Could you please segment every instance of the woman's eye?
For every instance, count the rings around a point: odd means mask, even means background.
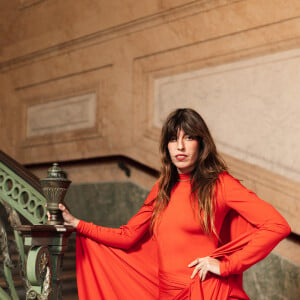
[[[190,136],[186,136],[186,139],[189,140],[194,140],[194,137]]]
[[[177,138],[175,137],[171,137],[170,140],[170,142],[173,142],[177,140]]]

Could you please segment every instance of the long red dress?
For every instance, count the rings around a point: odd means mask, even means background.
[[[150,300],[185,299],[197,300],[204,299],[216,300],[233,299],[249,299],[242,287],[242,272],[268,255],[278,242],[287,236],[291,230],[284,218],[269,204],[265,202],[243,186],[228,173],[224,172],[219,176],[219,181],[216,186],[215,226],[223,244],[215,237],[210,237],[202,231],[198,218],[193,209],[190,198],[191,186],[188,175],[180,175],[180,180],[172,190],[169,204],[163,212],[153,236],[149,236],[149,225],[154,206],[153,202],[149,205],[157,194],[157,183],[153,188],[139,212],[125,225],[117,229],[98,226],[91,223],[80,221],[77,227],[76,262],[77,266],[77,278],[79,299],[131,300],[136,299]],[[191,280],[192,269],[188,267],[189,263],[197,258],[208,256],[220,259],[220,276],[214,275],[210,273],[204,281],[200,281],[198,276]]]

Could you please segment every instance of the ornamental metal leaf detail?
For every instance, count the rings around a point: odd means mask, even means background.
[[[54,187],[44,187],[43,190],[45,196],[49,203],[50,202],[54,202],[54,203],[59,199],[63,199],[65,194],[67,190],[66,188]]]

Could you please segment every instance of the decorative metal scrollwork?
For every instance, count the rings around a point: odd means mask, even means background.
[[[29,283],[26,277],[25,266],[25,256],[24,249],[23,240],[19,233],[14,230],[15,237],[14,242],[16,244],[16,248],[18,252],[18,266],[19,272],[23,282],[25,288],[28,289],[29,287]],[[16,226],[20,226],[21,224],[20,218],[18,214],[8,203],[4,202],[3,201],[3,205],[7,213],[9,222],[11,227],[13,228]]]
[[[30,250],[28,255],[27,266],[27,277],[29,281],[32,286],[42,286],[41,293],[39,293],[32,287],[27,291],[26,299],[31,299],[29,300],[35,299],[42,300],[47,299],[51,291],[51,275],[50,257],[50,253],[48,248],[44,246],[33,246]],[[33,270],[32,266],[36,266]]]
[[[0,218],[0,251],[4,259],[3,261],[6,266],[10,268],[14,268],[15,266],[13,263],[9,254],[8,240],[7,235],[4,224],[3,223]]]
[[[50,284],[51,280],[51,273],[50,268],[48,265],[46,268],[46,272],[45,277],[43,282],[42,291],[40,295],[35,289],[34,291],[33,287],[28,290],[26,294],[26,300],[48,300],[50,292],[51,292],[51,288]]]
[[[38,292],[33,289],[29,289],[26,294],[26,300],[34,300],[39,299],[39,295]]]
[[[1,269],[0,269],[2,274],[4,275],[4,279],[8,288],[8,293],[6,292],[0,287],[0,292],[2,296],[0,296],[5,298],[12,297],[12,299],[17,299],[17,294],[12,275],[12,270],[16,267],[13,263],[10,254],[10,252],[6,227],[0,218],[0,253],[2,254],[3,260],[3,264]]]
[[[48,248],[44,246],[33,246],[30,250],[28,255],[27,266],[27,275],[29,280],[31,284],[37,286],[41,285],[45,277],[47,264],[48,265],[50,262],[50,254]],[[32,266],[35,266],[34,270],[32,270]]]

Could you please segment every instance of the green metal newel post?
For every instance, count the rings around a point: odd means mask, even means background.
[[[50,220],[44,225],[28,225],[18,226],[16,229],[20,231],[25,238],[24,244],[31,247],[28,254],[26,270],[27,276],[29,283],[29,288],[26,294],[26,300],[58,300],[62,299],[61,286],[61,280],[63,260],[64,253],[66,249],[69,236],[74,230],[72,227],[63,225],[63,219],[58,206],[62,203],[67,190],[71,182],[67,179],[66,175],[56,163],[49,169],[47,178],[41,179],[44,194],[47,200],[47,207],[51,215]]]
[[[58,300],[62,299],[61,286],[61,280],[63,260],[63,256],[67,246],[68,237],[75,230],[71,227],[60,225],[23,225],[18,228],[25,237],[25,246],[31,246],[28,254],[26,272],[30,287],[27,292],[26,299],[31,300],[39,299],[40,300]]]

